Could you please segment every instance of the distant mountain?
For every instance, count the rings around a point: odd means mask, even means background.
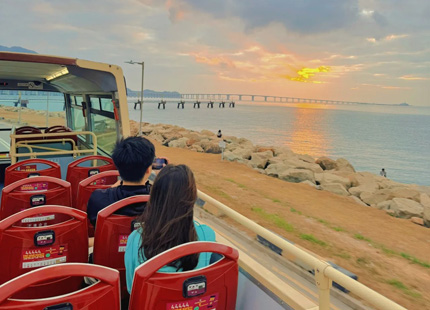
[[[0,51],[11,52],[28,53],[37,54],[37,52],[22,47],[16,46],[8,47],[0,45]]]
[[[409,104],[407,103],[400,103],[399,106],[409,106]]]
[[[163,98],[180,98],[181,96],[182,95],[178,92],[174,91],[163,91],[159,92],[153,90],[145,89],[144,92],[144,97]],[[130,90],[132,89],[127,88],[127,96],[132,97],[139,97],[140,95],[140,91]]]

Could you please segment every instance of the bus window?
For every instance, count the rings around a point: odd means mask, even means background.
[[[32,91],[2,90],[4,91],[0,91],[0,99],[2,119],[4,126],[9,127],[15,126],[18,127],[27,125],[39,127],[46,127],[66,124],[64,107],[65,105],[64,95],[58,92]]]
[[[82,105],[83,97],[81,96],[71,96],[71,103],[72,119],[73,117],[72,124],[72,129],[76,131],[85,131],[85,119],[83,115],[82,109]]]
[[[91,97],[91,115],[92,131],[96,134],[98,143],[98,147],[104,151],[110,154],[112,151],[116,142],[117,138],[116,121],[115,123],[113,109],[112,98],[105,97],[99,98],[95,97]]]

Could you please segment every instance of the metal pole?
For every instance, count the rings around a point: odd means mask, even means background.
[[[143,100],[144,82],[144,62],[143,60],[141,64],[142,66],[142,72],[141,89],[141,94],[140,111],[140,117],[139,132],[139,136],[143,135],[142,134],[142,127],[143,109]]]
[[[46,114],[46,127],[49,127],[49,91],[47,94],[47,99]]]

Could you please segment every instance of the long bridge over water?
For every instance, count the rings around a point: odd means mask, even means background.
[[[375,105],[378,103],[370,103],[350,101],[331,100],[325,99],[302,98],[296,97],[288,97],[265,95],[236,94],[199,94],[195,93],[193,94],[181,94],[181,99],[188,100],[208,100],[231,101],[250,101],[284,103],[307,103],[330,104],[356,104]]]

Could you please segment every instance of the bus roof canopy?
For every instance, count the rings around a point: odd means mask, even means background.
[[[101,66],[110,68],[114,66],[102,64],[96,62],[82,61],[78,59],[32,54],[0,52],[0,90],[4,89],[13,90],[27,90],[56,91],[64,93],[105,93],[117,91],[117,86],[114,75],[110,72],[101,70]],[[80,62],[85,63],[85,67],[80,66]]]

